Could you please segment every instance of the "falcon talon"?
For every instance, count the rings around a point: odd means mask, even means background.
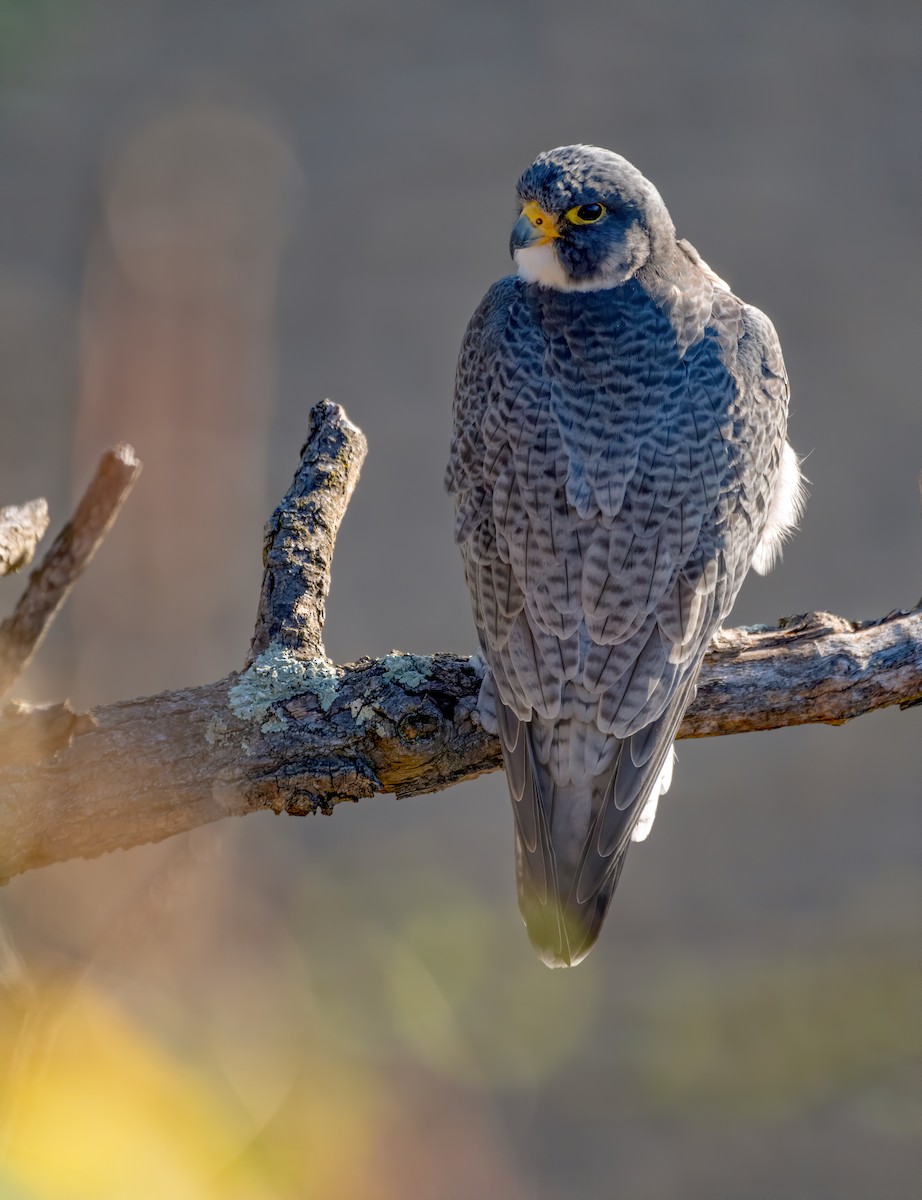
[[[445,482],[456,503],[455,537],[461,549],[485,671],[478,709],[494,710],[514,811],[519,905],[534,947],[547,966],[574,966],[596,942],[630,844],[646,836],[672,776],[673,742],[709,644],[729,613],[747,571],[767,572],[799,520],[804,491],[799,459],[786,440],[789,388],[778,338],[768,317],[739,299],[687,241],[678,240],[669,212],[653,185],[623,157],[598,147],[576,145],[543,152],[517,181],[518,211],[509,243],[517,271],[491,286],[465,332],[456,375],[453,440]]]

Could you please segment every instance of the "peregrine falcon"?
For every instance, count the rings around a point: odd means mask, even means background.
[[[668,211],[654,186],[627,160],[605,149],[577,144],[542,153],[517,181],[518,212],[509,244],[518,272],[492,285],[468,325],[457,368],[452,449],[445,484],[455,499],[456,526],[485,669],[479,702],[483,723],[499,733],[514,812],[519,905],[532,943],[547,966],[575,966],[596,941],[631,842],[645,838],[672,776],[673,743],[710,641],[728,614],[748,569],[766,572],[799,518],[803,491],[798,459],[786,440],[788,384],[777,335],[767,316],[737,298],[687,241],[678,240]]]

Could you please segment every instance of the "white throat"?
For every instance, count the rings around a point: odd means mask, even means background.
[[[553,241],[542,245],[515,249],[513,257],[518,269],[518,276],[527,282],[566,292],[588,292],[616,287],[623,283],[633,275],[641,262],[626,264],[621,255],[615,255],[603,263],[599,271],[589,280],[575,281],[567,275],[560,261]]]
[[[565,273],[552,242],[542,245],[516,249],[514,255],[519,277],[529,283],[534,283],[547,287],[567,291],[576,289]]]

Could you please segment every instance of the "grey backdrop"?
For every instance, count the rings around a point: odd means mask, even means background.
[[[327,650],[340,662],[397,649],[470,651],[474,638],[443,485],[454,360],[466,321],[488,284],[505,272],[515,177],[542,148],[578,140],[621,151],[658,185],[682,234],[742,296],[773,316],[792,380],[791,435],[812,485],[804,527],[771,577],[747,582],[733,618],[744,624],[817,608],[868,619],[919,600],[921,569],[917,193],[918,23],[908,2],[620,3],[206,2],[0,4],[0,503],[47,494],[57,529],[105,444],[129,439],[146,465],[139,488],[19,693],[88,705],[218,677],[241,663],[255,611],[262,523],[291,476],[311,403],[326,395],[342,403],[369,437],[370,457],[339,538],[327,627]],[[382,796],[327,821],[253,818],[193,838],[15,879],[0,896],[4,922],[36,987],[73,973],[222,1097],[228,1088],[249,1119],[232,1163],[189,1179],[189,1196],[514,1197],[910,1197],[921,1164],[914,1139],[922,1098],[907,1062],[918,1037],[920,718],[918,710],[865,717],[842,729],[803,729],[681,745],[675,782],[649,842],[633,850],[599,949],[577,971],[549,973],[533,958],[515,908],[510,814],[500,776],[403,804]],[[300,1152],[317,1105],[347,1082],[366,1105],[344,1104],[341,1148]],[[276,1073],[265,1095],[238,1062],[248,1055]],[[174,1134],[166,1125],[153,1134],[167,1159]],[[90,1102],[82,1114],[90,1144],[98,1134]],[[18,585],[5,581],[0,604],[11,608]]]

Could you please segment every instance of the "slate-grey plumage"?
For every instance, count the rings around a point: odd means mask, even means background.
[[[446,482],[456,501],[456,527],[486,669],[479,703],[483,721],[498,727],[514,807],[519,903],[532,943],[548,966],[571,966],[586,956],[597,938],[631,840],[645,838],[671,777],[674,739],[710,639],[729,612],[749,566],[766,571],[800,513],[801,481],[797,458],[786,441],[788,385],[776,332],[764,314],[740,301],[676,232],[657,190],[626,160],[607,150],[579,144],[543,153],[516,185],[521,209],[510,244],[519,271],[490,287],[468,326],[457,369],[453,441]]]

